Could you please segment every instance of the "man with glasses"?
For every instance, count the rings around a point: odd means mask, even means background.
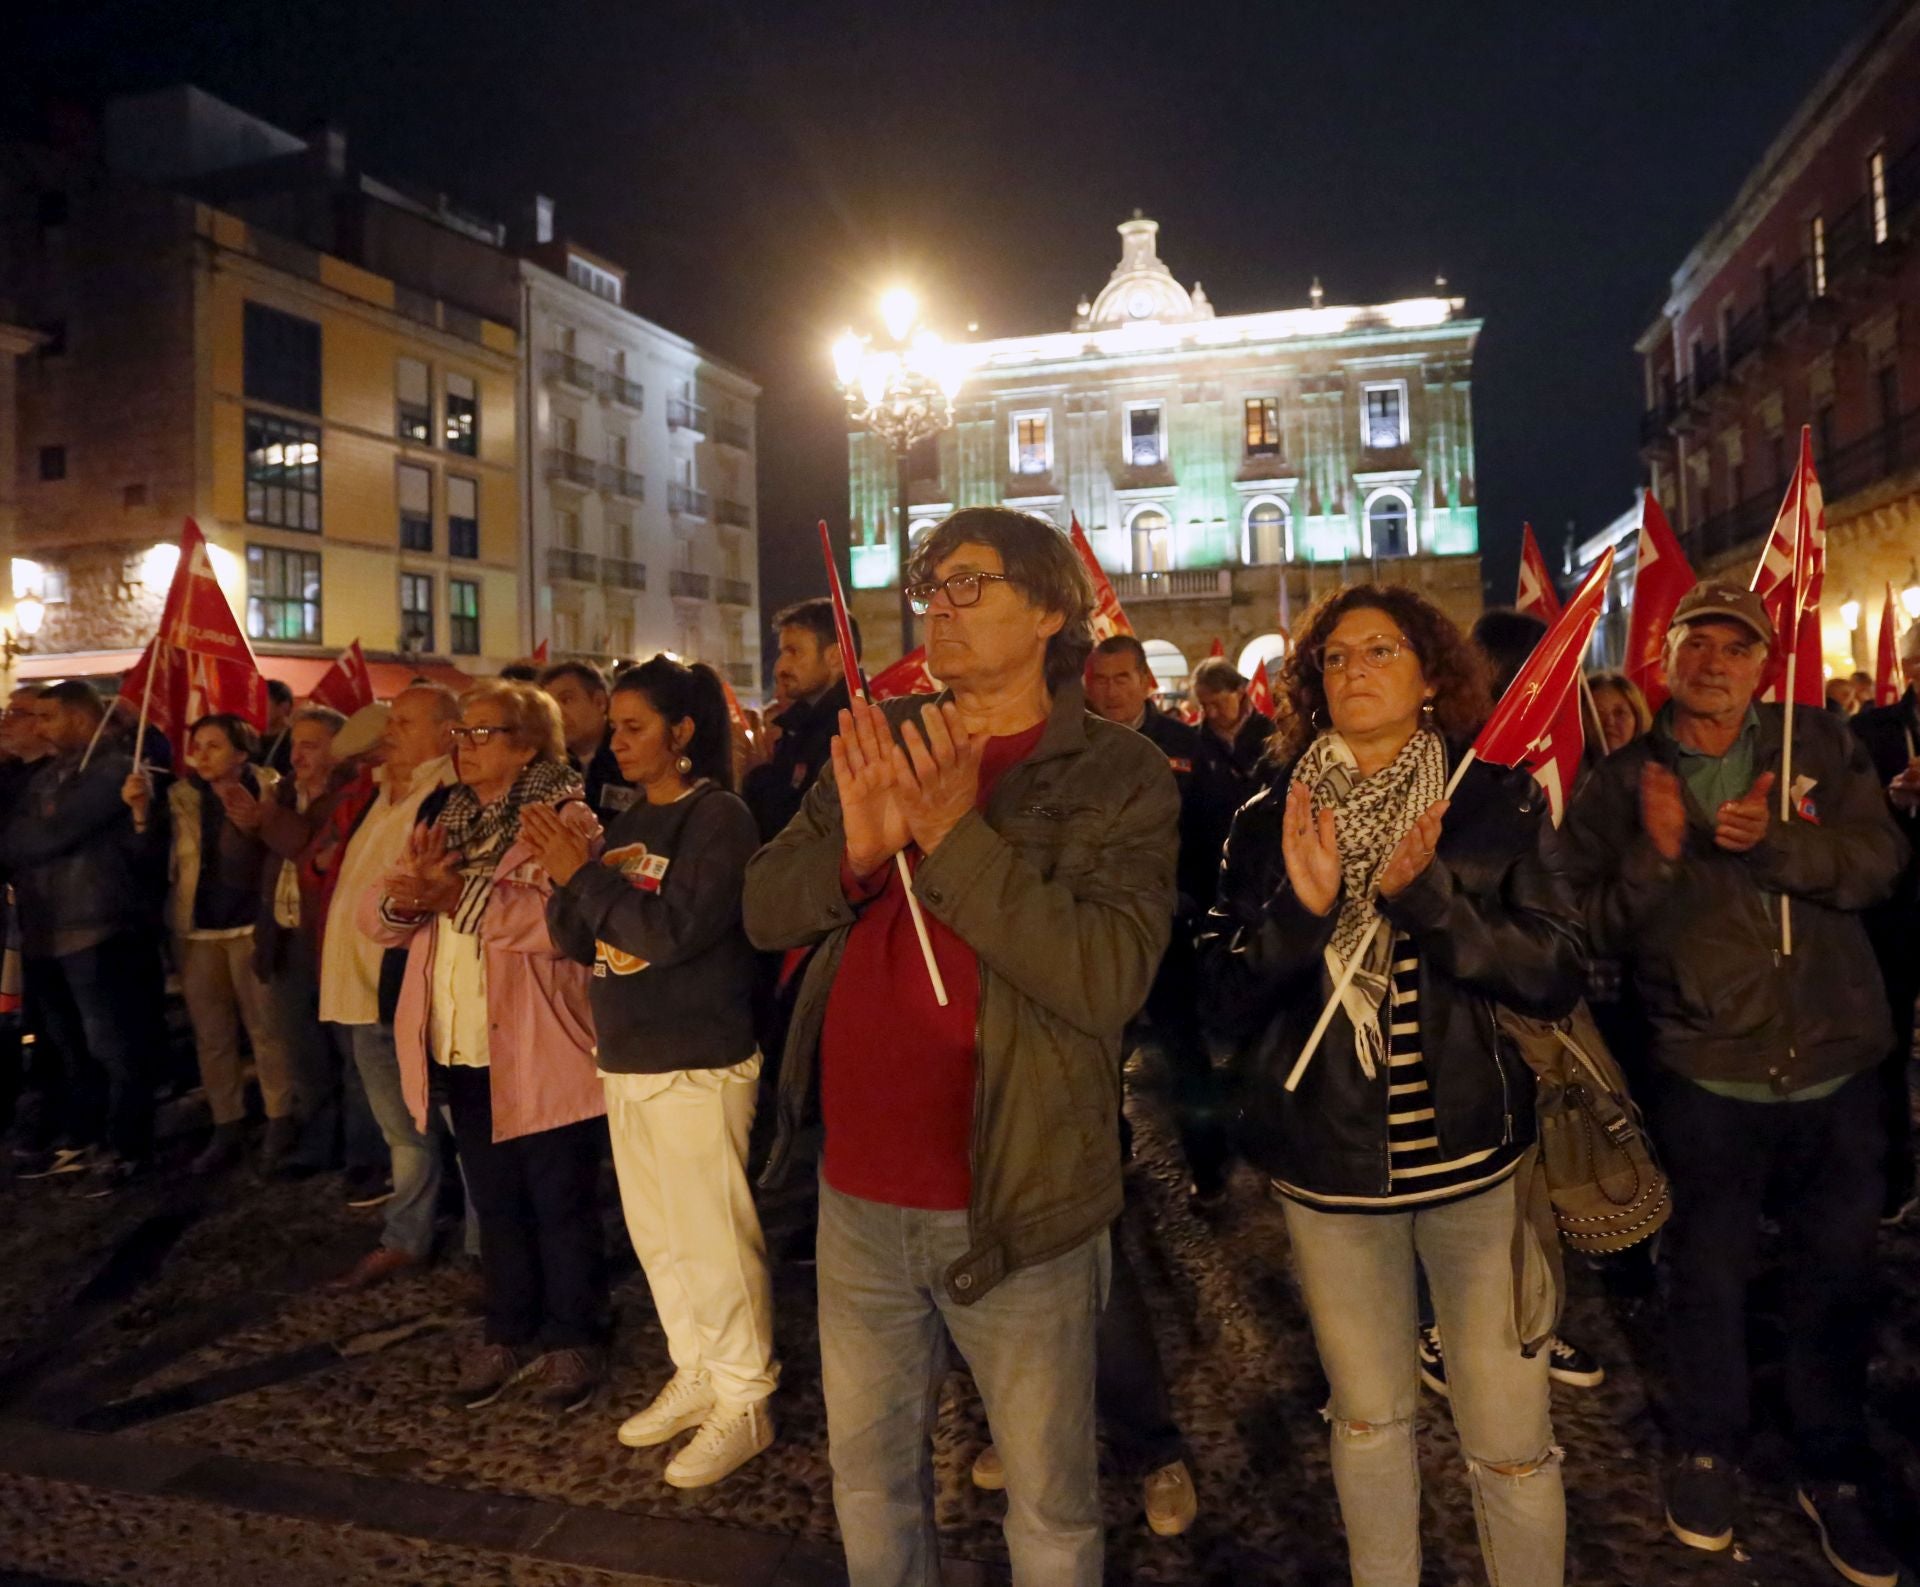
[[[818,1240],[820,1331],[835,1501],[853,1587],[922,1583],[938,1576],[928,1423],[943,1369],[942,1326],[971,1366],[1003,1464],[1009,1501],[1005,1529],[1015,1583],[1099,1583],[1103,1550],[1094,1435],[1094,1330],[1109,1274],[1108,1227],[1123,1205],[1118,1116],[1121,1030],[1143,1001],[1169,934],[1180,809],[1166,757],[1141,735],[1087,713],[1079,676],[1091,646],[1089,582],[1068,541],[1046,522],[996,507],[956,512],[930,533],[908,567],[908,600],[925,617],[930,668],[951,691],[842,712],[829,775],[748,870],[747,931],[765,950],[818,945],[801,987],[783,1068],[770,1180],[784,1174],[813,1094],[824,1126]],[[918,903],[946,996],[933,989],[906,888]]]

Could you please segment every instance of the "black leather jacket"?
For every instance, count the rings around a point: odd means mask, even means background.
[[[1391,927],[1408,933],[1420,950],[1420,1025],[1441,1151],[1451,1158],[1534,1138],[1534,1077],[1510,1042],[1495,1031],[1492,1003],[1550,1019],[1568,1014],[1585,988],[1585,945],[1545,798],[1529,774],[1474,763],[1453,795],[1432,866],[1398,896],[1380,903]],[[1388,1070],[1381,1065],[1369,1080],[1355,1055],[1352,1024],[1338,1011],[1296,1092],[1283,1085],[1333,986],[1323,956],[1336,924],[1337,907],[1318,917],[1299,903],[1286,876],[1280,835],[1290,765],[1238,812],[1228,844],[1218,900],[1202,943],[1202,1020],[1234,1049],[1235,1118],[1242,1151],[1263,1170],[1317,1196],[1375,1197],[1388,1192]],[[1457,764],[1465,746],[1448,744],[1449,764]]]

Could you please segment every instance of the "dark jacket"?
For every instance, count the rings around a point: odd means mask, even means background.
[[[747,863],[759,846],[752,816],[738,797],[710,785],[671,805],[652,805],[642,798],[613,822],[598,862],[584,866],[549,898],[546,913],[552,940],[566,956],[593,967],[590,997],[598,1037],[597,1062],[604,1071],[649,1074],[727,1067],[748,1059],[755,1050],[753,1015],[754,954],[741,925],[741,900]]]
[[[166,778],[157,772],[147,832],[137,833],[120,791],[133,766],[129,754],[96,748],[84,772],[80,768],[82,751],[69,751],[42,762],[28,781],[0,838],[0,860],[13,882],[25,956],[52,956],[62,940],[89,934],[97,941],[130,930],[151,931],[158,928],[165,891],[168,830]]]
[[[743,781],[741,794],[753,814],[763,843],[772,841],[795,816],[818,777],[830,762],[830,745],[837,731],[838,712],[849,707],[849,688],[843,678],[814,701],[795,700],[776,718],[780,733],[768,762],[751,770]]]
[[[1432,866],[1396,897],[1379,904],[1391,928],[1406,931],[1420,950],[1419,1022],[1440,1148],[1450,1158],[1533,1139],[1534,1075],[1495,1025],[1493,1003],[1547,1019],[1567,1015],[1585,988],[1584,946],[1575,903],[1566,883],[1563,851],[1544,796],[1528,773],[1473,763],[1453,795]],[[1290,765],[1241,810],[1234,823],[1209,931],[1202,941],[1202,1019],[1237,1051],[1232,1074],[1242,1149],[1263,1170],[1318,1197],[1378,1197],[1389,1192],[1388,1068],[1379,1064],[1370,1080],[1359,1065],[1350,1020],[1337,1011],[1296,1092],[1283,1085],[1333,986],[1324,958],[1340,905],[1317,917],[1293,894],[1282,855],[1280,832]],[[1465,745],[1448,745],[1449,762],[1456,765]]]
[[[1236,731],[1230,745],[1203,724],[1198,730],[1210,759],[1238,784],[1242,802],[1265,784],[1259,763],[1275,727],[1274,720],[1261,712],[1250,709]]]
[[[1911,688],[1895,703],[1862,711],[1850,719],[1850,725],[1866,749],[1876,776],[1883,790],[1920,755],[1920,693]],[[1893,816],[1910,848],[1909,865],[1883,912],[1911,918],[1920,911],[1920,811],[1909,812],[1894,806]]]
[[[980,973],[969,1249],[944,1274],[948,1294],[961,1305],[977,1300],[1009,1272],[1063,1254],[1107,1226],[1122,1209],[1121,1161],[1114,1123],[1120,1107],[1120,1034],[1143,1000],[1168,939],[1174,896],[1178,801],[1165,756],[1137,732],[1088,715],[1078,681],[1059,688],[1037,747],[1000,777],[984,810],[968,813],[914,872],[914,896],[977,953]],[[817,1047],[829,996],[855,912],[841,885],[845,838],[831,772],[817,783],[796,819],[748,866],[744,921],[754,945],[771,950],[820,945],[805,970],[779,1076],[778,1131],[765,1178],[782,1179],[817,1089]],[[893,726],[934,702],[923,695],[884,702]]]
[[[1238,801],[1236,781],[1224,773],[1202,743],[1202,731],[1184,723],[1148,702],[1138,730],[1165,754],[1180,797],[1177,919],[1193,922],[1204,916],[1214,900],[1223,846]]]
[[[621,773],[612,748],[612,730],[609,726],[593,756],[583,764],[569,751],[568,760],[582,776],[585,787],[585,801],[604,827],[641,797]]]
[[[1909,855],[1867,756],[1843,718],[1805,708],[1795,711],[1793,780],[1807,779],[1812,819],[1779,820],[1778,787],[1768,802],[1773,818],[1767,838],[1740,855],[1714,846],[1712,818],[1686,793],[1689,831],[1680,859],[1667,862],[1643,830],[1638,800],[1642,770],[1651,760],[1677,772],[1678,750],[1663,724],[1601,762],[1567,813],[1573,880],[1596,952],[1621,959],[1653,1026],[1654,1057],[1668,1067],[1695,1079],[1769,1083],[1782,1094],[1869,1068],[1889,1043],[1888,1013],[1860,913],[1888,896]],[[1781,771],[1784,707],[1759,703],[1753,773]],[[1782,956],[1781,898],[1790,899],[1792,954]]]

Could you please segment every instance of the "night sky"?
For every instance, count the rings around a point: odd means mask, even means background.
[[[446,192],[486,214],[515,219],[536,191],[556,198],[561,231],[630,267],[630,306],[748,368],[767,388],[760,408],[763,606],[818,591],[811,521],[845,522],[845,438],[825,349],[887,281],[911,279],[945,327],[996,336],[1067,328],[1077,296],[1098,291],[1119,254],[1114,226],[1137,207],[1161,222],[1161,255],[1185,284],[1199,277],[1222,315],[1301,304],[1316,273],[1333,303],[1424,295],[1438,270],[1486,323],[1475,368],[1479,499],[1490,590],[1510,599],[1520,520],[1530,517],[1555,564],[1569,520],[1591,532],[1631,503],[1640,390],[1631,343],[1658,309],[1670,274],[1840,48],[1876,9],[1871,0],[1739,4],[1721,0],[1206,5],[1038,0],[928,7],[619,0],[538,5],[202,0],[38,6],[11,21],[0,93],[14,107],[51,92],[81,99],[187,80],[296,131],[332,119],[369,173]]]

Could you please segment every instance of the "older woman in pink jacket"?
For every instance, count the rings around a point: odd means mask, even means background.
[[[560,716],[550,699],[530,685],[489,680],[463,696],[461,724],[453,729],[460,783],[429,799],[400,866],[360,902],[361,927],[380,940],[409,948],[394,1027],[404,1092],[417,1125],[425,1129],[430,1107],[445,1100],[480,1226],[486,1321],[484,1340],[462,1358],[455,1398],[470,1409],[492,1404],[511,1383],[527,1383],[535,1397],[567,1410],[587,1403],[604,1377],[607,1286],[595,1181],[606,1138],[604,1093],[595,1071],[587,968],[564,957],[549,937],[544,910],[553,884],[519,831],[521,812],[531,803],[555,805],[562,821],[598,846],[599,827],[566,760]]]

